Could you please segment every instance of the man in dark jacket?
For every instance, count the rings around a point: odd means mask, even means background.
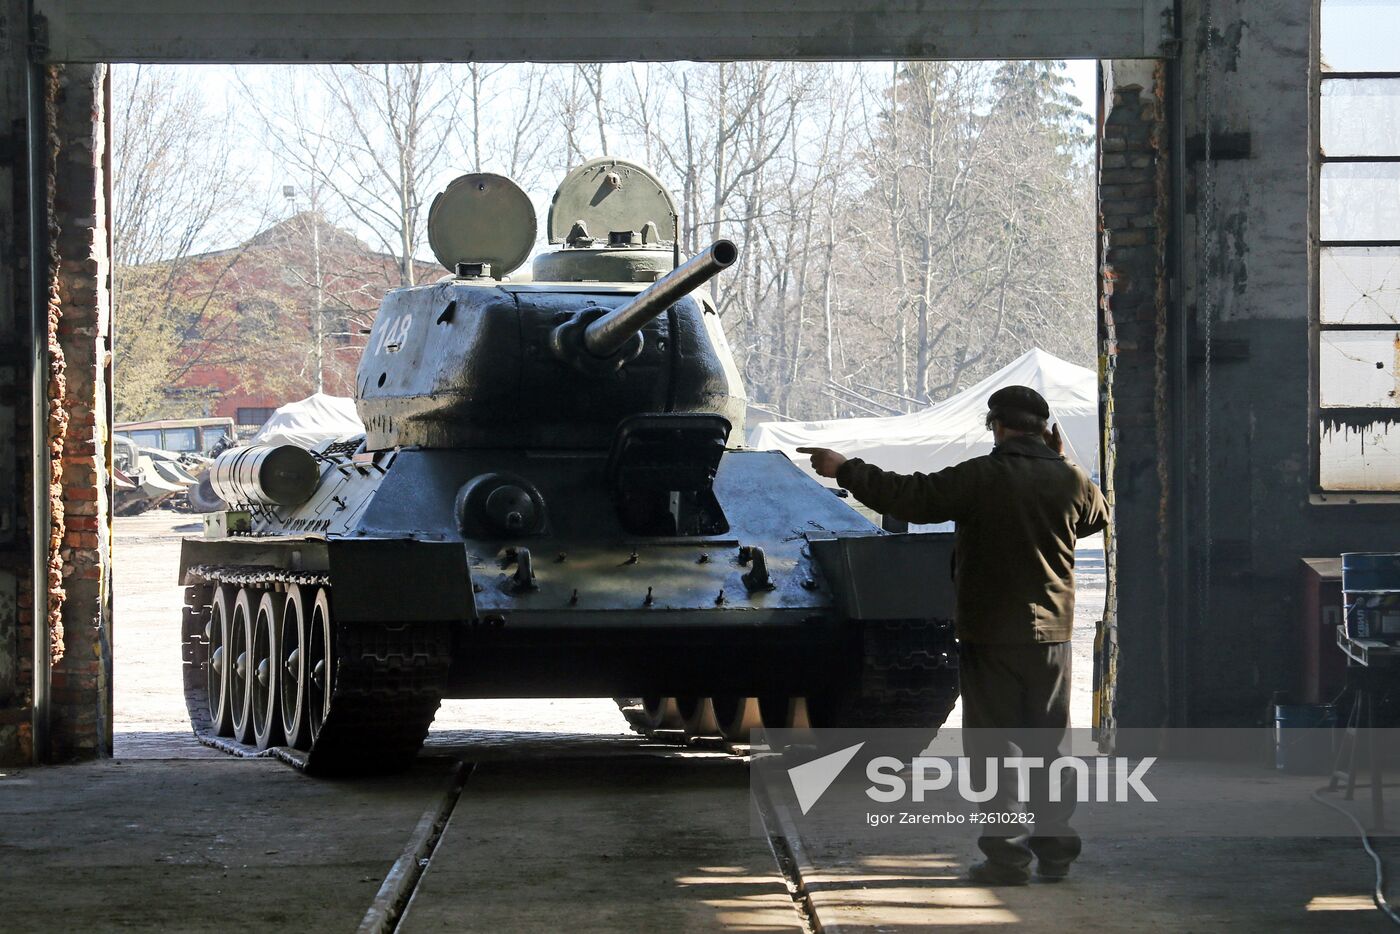
[[[818,475],[835,479],[864,505],[882,514],[913,523],[956,522],[956,630],[959,642],[965,752],[972,761],[976,788],[984,787],[986,758],[1006,759],[1013,742],[1025,757],[1039,757],[1048,765],[1058,754],[1068,726],[1074,609],[1074,554],[1077,539],[1105,529],[1109,515],[1103,495],[1083,471],[1065,459],[1058,427],[1047,431],[1049,408],[1043,397],[1030,387],[1008,386],[990,396],[987,423],[996,440],[993,452],[931,474],[897,474],[823,448],[803,448]],[[1032,772],[1027,810],[1035,815],[1035,831],[1026,842],[1016,837],[1018,825],[986,824],[979,845],[987,859],[971,869],[972,880],[988,884],[1025,884],[1033,855],[1042,879],[1063,880],[1081,845],[1069,822],[1074,806],[1071,788],[1065,787],[1060,802],[1049,802],[1048,771]],[[980,806],[986,814],[1008,813],[1015,788],[1015,771],[1003,768],[995,797]]]

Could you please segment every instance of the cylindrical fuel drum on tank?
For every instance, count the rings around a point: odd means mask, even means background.
[[[305,502],[313,492],[319,479],[319,469],[315,459],[309,451],[294,445],[252,445],[229,450],[220,455],[209,470],[210,482],[214,491],[225,503],[292,506]]]

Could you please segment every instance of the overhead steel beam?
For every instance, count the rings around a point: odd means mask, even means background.
[[[597,7],[582,6],[573,0],[520,0],[514,4],[473,0],[302,0],[245,0],[223,3],[191,3],[187,0],[34,0],[38,54],[44,62],[270,63],[425,61],[537,61],[541,62],[787,59],[809,60],[1158,58],[1171,55],[1170,0],[712,0],[702,3],[667,0],[619,0]]]

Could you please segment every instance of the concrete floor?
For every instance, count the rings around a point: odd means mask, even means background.
[[[764,837],[753,832],[745,762],[730,757],[656,749],[643,742],[594,735],[445,733],[410,775],[390,779],[331,781],[310,779],[275,761],[225,758],[131,759],[0,774],[0,928],[6,931],[215,930],[249,927],[327,931],[355,929],[422,815],[440,802],[452,755],[468,754],[477,762],[399,928],[404,931],[802,931],[802,922]],[[878,850],[853,847],[841,829],[806,822],[795,842],[803,884],[825,931],[972,931],[998,927],[1026,931],[1379,931],[1389,928],[1368,900],[1372,865],[1351,837],[1287,838],[1186,839],[1150,832],[1136,838],[1091,839],[1071,881],[1016,889],[975,887],[961,878],[973,852],[969,840],[935,834]],[[1384,840],[1392,866],[1400,861],[1400,844]]]
[[[400,928],[409,932],[487,931],[748,931],[801,932],[800,920],[764,838],[749,834],[748,776],[744,763],[726,757],[602,756],[489,762],[477,766]]]
[[[426,761],[408,776],[370,782],[340,783],[310,781],[279,762],[222,758],[213,759],[112,761],[9,773],[0,778],[0,895],[4,931],[147,929],[196,932],[260,926],[266,929],[354,930],[423,811],[441,792],[448,763]]]
[[[172,528],[184,519],[158,515],[118,521],[118,760],[0,774],[0,931],[290,929],[337,932],[357,927],[423,816],[441,804],[447,773],[459,759],[475,765],[401,923],[403,931],[801,931],[805,925],[764,835],[753,830],[746,762],[732,757],[659,748],[623,732],[620,718],[606,700],[456,705],[447,709],[415,771],[393,779],[326,781],[310,779],[275,761],[231,759],[199,745],[185,730],[180,700]],[[1373,867],[1345,825],[1318,807],[1319,832],[1335,835],[1300,838],[1181,839],[1166,820],[1131,838],[1090,839],[1071,882],[1007,890],[971,886],[960,878],[973,854],[969,840],[930,834],[903,845],[857,849],[840,829],[805,822],[792,841],[805,891],[825,931],[972,931],[999,927],[1030,931],[1359,931],[1388,929],[1368,898]],[[1400,866],[1400,844],[1381,842],[1393,866]],[[1294,795],[1290,787],[1274,782],[1271,793]]]
[[[1321,778],[1263,773],[1251,766],[1160,762],[1150,783],[1162,798],[1127,830],[1107,806],[1082,808],[1076,823],[1085,837],[1085,849],[1067,882],[991,888],[972,885],[965,879],[968,863],[978,858],[974,828],[931,828],[927,831],[874,833],[842,816],[822,819],[817,811],[797,820],[779,802],[780,822],[797,841],[800,875],[825,931],[940,932],[1005,928],[1029,932],[1111,931],[1140,933],[1160,931],[1330,932],[1393,930],[1370,899],[1374,868],[1344,818],[1308,799]],[[1400,837],[1373,838],[1391,868],[1400,865]],[[932,812],[945,810],[936,794],[920,809]],[[1349,805],[1361,817],[1364,803]]]

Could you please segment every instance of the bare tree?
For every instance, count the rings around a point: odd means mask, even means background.
[[[865,342],[873,356],[886,360],[895,378],[866,380],[867,394],[920,406],[958,391],[970,375],[983,373],[1036,343],[1086,361],[1092,353],[1092,222],[1088,208],[1093,187],[1082,159],[1086,128],[1076,123],[1053,64],[912,63],[897,66],[882,95],[866,93],[865,143],[860,149],[869,186],[855,194],[842,222],[862,257],[836,284],[838,291],[871,296],[860,311],[861,325],[878,339]]]
[[[225,325],[230,312],[220,293],[220,284],[228,278],[240,258],[237,251],[226,256],[214,277],[200,289],[190,290],[183,278],[195,255],[247,213],[249,207],[244,176],[232,167],[225,139],[229,132],[229,119],[210,113],[197,87],[178,71],[167,67],[117,66],[113,69],[114,285],[116,404],[119,419],[152,415],[171,405],[167,391],[188,361],[182,342],[186,333]]]
[[[423,248],[422,217],[432,179],[449,166],[508,174],[523,182],[539,203],[566,169],[601,154],[640,159],[651,165],[678,196],[681,249],[692,253],[716,236],[735,236],[743,250],[740,266],[714,284],[715,299],[753,399],[773,411],[797,417],[905,411],[943,398],[1034,343],[1085,362],[1092,354],[1092,187],[1083,114],[1067,100],[1056,63],[894,63],[865,65],[744,62],[596,65],[487,65],[321,68],[280,79],[266,137],[283,173],[320,189],[328,222],[352,228],[396,258],[399,283],[418,281],[411,259]]]
[[[538,188],[545,171],[554,161],[553,145],[557,138],[556,127],[547,110],[550,74],[546,66],[525,64],[491,72],[486,85],[490,92],[484,110],[483,132],[487,133],[487,143],[483,148],[483,160],[475,170],[495,171],[512,178],[528,191]]]
[[[262,130],[271,148],[292,172],[311,180],[388,253],[398,259],[400,285],[412,285],[416,280],[415,257],[423,245],[429,184],[458,154],[448,149],[458,117],[464,87],[447,65],[409,64],[316,66],[303,82],[299,74],[285,68],[268,89],[242,82],[243,93],[262,117]]]

